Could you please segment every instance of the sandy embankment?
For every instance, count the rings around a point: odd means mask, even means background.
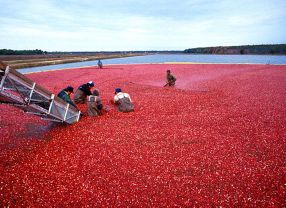
[[[74,55],[76,54],[70,54],[66,53],[68,54],[57,54],[35,55],[4,55],[0,56],[0,61],[2,61],[6,64],[9,65],[15,69],[43,66],[50,65],[61,64],[79,62],[88,61],[92,61],[100,59],[122,58],[125,57],[140,56],[145,55],[147,54],[139,53],[115,53],[107,54],[109,53],[99,54],[84,54],[86,53]]]

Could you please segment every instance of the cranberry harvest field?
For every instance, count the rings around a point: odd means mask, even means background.
[[[101,117],[89,117],[86,113],[86,105],[79,106],[84,114],[80,121],[72,125],[66,125],[44,121],[38,117],[27,114],[12,106],[0,105],[0,207],[286,207],[286,65],[216,64],[136,64],[132,65],[106,65],[102,70],[95,67],[87,67],[28,74],[27,76],[55,94],[70,84],[75,88],[89,81],[94,81],[102,99],[105,110]],[[111,102],[117,87],[130,94],[135,106],[135,112],[127,113],[119,113]],[[177,77],[176,87],[164,87],[167,68]]]

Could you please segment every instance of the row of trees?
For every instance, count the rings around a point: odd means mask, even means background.
[[[47,51],[43,51],[38,49],[32,50],[18,50],[4,49],[0,49],[0,55],[40,55],[47,54]]]
[[[286,54],[286,44],[276,44],[272,45],[253,45],[233,46],[227,46],[209,47],[193,48],[184,50],[185,53],[189,53],[208,54]]]
[[[183,52],[186,53],[209,54],[286,54],[286,44],[275,44],[271,45],[254,45],[232,46],[225,46],[209,47],[205,47],[185,49]],[[34,55],[57,54],[84,54],[113,53],[118,53],[118,51],[104,52],[49,52],[37,49],[33,50],[18,50],[4,49],[0,49],[0,55]],[[181,53],[181,51],[128,51],[122,52],[122,51],[119,53],[130,53],[128,52],[137,53]]]
[[[128,53],[132,54],[136,53],[140,54],[167,53],[172,53],[170,54],[178,53],[182,53],[182,51],[174,50],[168,50],[162,51],[162,50],[142,51],[73,51],[69,52],[65,51],[55,51],[51,52],[43,51],[38,49],[34,50],[18,50],[4,49],[0,49],[0,55],[42,55],[46,54],[53,55],[67,55],[65,54],[72,55],[92,55],[111,54],[128,54]]]

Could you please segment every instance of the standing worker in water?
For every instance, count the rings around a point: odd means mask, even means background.
[[[103,68],[103,65],[100,59],[99,58],[97,65],[98,63],[98,68],[101,68],[99,69]]]
[[[167,72],[166,80],[166,84],[163,86],[174,86],[176,81],[176,79],[174,75],[170,73],[172,72],[168,69]]]

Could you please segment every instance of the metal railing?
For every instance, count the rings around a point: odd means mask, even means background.
[[[12,105],[21,109],[28,113],[40,116],[42,119],[57,122],[62,122],[70,124],[77,122],[80,118],[81,112],[71,105],[31,80],[22,74],[11,68],[7,65],[0,63],[0,103]]]

